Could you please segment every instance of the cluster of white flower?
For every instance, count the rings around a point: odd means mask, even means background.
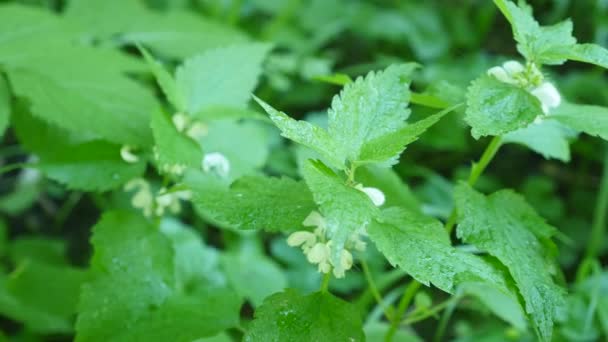
[[[556,87],[550,81],[544,81],[544,77],[535,64],[529,63],[525,66],[516,61],[506,61],[503,65],[490,68],[487,73],[491,76],[502,82],[514,85],[526,89],[541,102],[542,108],[544,114],[549,114],[551,109],[558,107],[561,102],[561,97]]]
[[[326,274],[332,272],[336,278],[343,278],[346,271],[352,268],[353,264],[353,258],[352,253],[348,250],[354,250],[362,252],[366,250],[366,243],[361,239],[367,235],[365,227],[361,227],[349,237],[336,260],[332,256],[332,249],[335,248],[332,240],[327,238],[327,223],[324,217],[318,211],[312,211],[305,219],[302,224],[307,227],[316,227],[313,232],[307,231],[298,231],[291,234],[287,240],[288,245],[294,247],[300,247],[310,263],[318,265],[318,272]],[[359,183],[355,188],[365,193],[376,206],[380,206],[384,204],[385,200],[384,194],[378,188],[364,187]]]
[[[205,154],[201,166],[204,172],[213,172],[217,174],[220,178],[225,178],[229,175],[230,171],[230,163],[228,159],[221,153],[217,152],[213,152]]]
[[[169,192],[164,188],[160,189],[156,196],[154,196],[150,184],[145,180],[141,178],[130,180],[124,187],[124,191],[136,191],[131,201],[133,207],[141,209],[146,217],[151,217],[152,215],[161,216],[164,214],[167,209],[172,213],[177,214],[181,209],[180,200],[187,200],[191,199],[191,192],[187,190]]]
[[[200,139],[208,134],[208,126],[200,121],[193,120],[188,116],[182,113],[176,113],[172,118],[173,123],[179,132],[183,132],[194,140],[199,141]]]
[[[160,171],[164,174],[170,174],[172,175],[181,176],[187,168],[185,164],[178,164],[160,163],[160,157],[157,146],[153,146],[153,152],[154,158],[158,163],[158,167]]]

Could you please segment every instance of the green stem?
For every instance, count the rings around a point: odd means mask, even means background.
[[[606,232],[606,223],[608,208],[608,143],[605,149],[603,168],[603,173],[601,181],[597,200],[594,212],[592,227],[587,247],[585,258],[588,259],[594,259],[599,255]]]
[[[421,314],[414,314],[406,318],[402,323],[403,324],[408,325],[424,320],[429,317],[434,316],[441,311],[459,300],[459,297],[453,297],[427,310]]]
[[[502,138],[499,136],[495,136],[487,146],[478,162],[473,164],[467,183],[470,186],[474,186],[477,182],[482,173],[483,173],[496,154],[500,147],[502,143]],[[445,224],[445,230],[449,233],[451,233],[456,223],[457,217],[457,211],[455,206]]]
[[[328,273],[324,274],[321,285],[320,290],[323,293],[327,293],[329,288],[329,284],[331,277],[331,273]]]
[[[460,298],[460,296],[456,294],[455,299],[455,300],[448,305],[446,310],[444,312],[440,321],[439,326],[436,333],[434,337],[434,342],[438,342],[442,340],[449,321],[457,305]]]
[[[404,293],[398,305],[397,311],[392,320],[391,325],[385,337],[385,342],[391,342],[401,320],[401,318],[404,314],[408,307],[421,285],[421,283],[413,279],[406,288]]]
[[[392,315],[395,309],[389,304],[384,301],[374,281],[372,276],[368,265],[366,261],[362,259],[361,264],[368,286],[372,295],[375,299],[378,304],[383,310],[386,317],[389,321],[392,319]]]
[[[37,166],[36,164],[32,163],[14,163],[16,164],[5,165],[7,166],[0,167],[0,175],[17,169],[26,168],[36,168]]]

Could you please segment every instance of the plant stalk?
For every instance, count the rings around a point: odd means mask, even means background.
[[[585,258],[589,260],[594,259],[599,256],[606,232],[607,227],[608,199],[608,143],[605,146],[605,151],[603,163],[603,171],[594,213],[593,221],[590,235],[587,247]]]

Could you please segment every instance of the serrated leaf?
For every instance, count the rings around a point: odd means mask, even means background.
[[[410,96],[408,79],[417,65],[412,63],[392,65],[382,71],[369,73],[365,78],[360,77],[355,82],[347,84],[339,95],[335,96],[332,102],[332,106],[328,111],[328,126],[327,130],[305,121],[297,121],[256,98],[258,102],[266,111],[275,124],[282,132],[283,136],[316,151],[335,168],[344,169],[348,160],[352,163],[390,163],[399,151],[392,151],[401,146],[393,147],[390,156],[386,156],[387,152],[372,160],[364,160],[362,154],[367,144],[374,143],[368,150],[378,149],[380,144],[385,143],[382,139],[395,140],[384,136],[392,134],[397,135],[397,131],[407,125],[405,121],[409,116],[410,112],[408,106]],[[372,151],[367,151],[364,157],[369,158]]]
[[[91,281],[83,285],[79,307],[76,341],[121,341],[154,340],[191,341],[201,337],[212,336],[227,328],[238,325],[240,302],[231,291],[215,288],[207,288],[186,292],[176,287],[176,275],[174,253],[170,241],[157,229],[141,217],[134,214],[123,212],[110,212],[105,214],[101,220],[93,229],[93,237],[94,255],[91,263],[92,275]]]
[[[393,266],[400,267],[411,275],[416,280],[428,286],[432,284],[444,291],[453,293],[458,284],[472,281],[488,283],[506,294],[510,294],[503,274],[488,262],[478,256],[461,251],[451,247],[450,240],[448,235],[439,221],[420,213],[402,208],[393,207],[382,211],[381,217],[372,223],[368,230],[370,238]]]
[[[348,238],[358,230],[369,225],[374,217],[378,214],[378,210],[366,194],[348,185],[330,169],[319,161],[308,160],[303,168],[303,176],[326,222],[328,238],[332,240],[332,259],[338,260]]]
[[[511,24],[514,36],[518,44],[517,49],[527,60],[542,64],[561,64],[567,60],[561,53],[576,44],[576,40],[572,35],[572,22],[568,20],[549,26],[540,26],[533,16],[530,10],[525,8],[519,7],[509,0],[493,0]]]
[[[333,140],[340,146],[348,160],[353,161],[361,160],[361,154],[366,145],[372,141],[388,134],[393,134],[405,125],[405,120],[410,116],[410,110],[407,108],[410,96],[408,78],[416,66],[409,64],[391,65],[386,69],[377,73],[371,72],[364,78],[360,77],[353,82],[346,85],[339,95],[334,97],[331,107],[328,111],[328,131]]]
[[[600,137],[605,140],[608,140],[608,108],[599,106],[587,105],[582,105],[567,103],[563,103],[551,113],[551,118],[556,120],[565,125],[577,131],[586,133],[587,134]]]
[[[243,229],[262,229],[270,231],[291,231],[300,228],[304,220],[316,207],[309,190],[304,183],[287,178],[275,178],[259,176],[246,176],[237,180],[229,187],[212,175],[195,174],[191,173],[186,180],[194,192],[193,202],[206,216],[232,227]]]
[[[414,142],[429,128],[438,122],[444,116],[461,105],[457,105],[449,108],[414,123],[408,124],[398,130],[372,140],[365,144],[362,149],[357,164],[376,163],[382,163],[390,165],[398,162],[399,154],[410,144]]]
[[[516,296],[512,293],[506,294],[502,292],[494,286],[481,282],[466,282],[459,285],[459,291],[464,294],[477,298],[482,303],[493,313],[504,321],[509,323],[514,327],[521,331],[525,331],[527,327],[527,319],[522,307],[519,303]]]
[[[131,0],[108,0],[92,3],[86,0],[74,0],[69,2],[66,11],[66,17],[83,27],[81,31],[87,34],[87,38],[95,38],[102,41],[114,44],[141,44],[167,57],[178,59],[187,58],[208,49],[241,43],[248,40],[246,35],[232,27],[203,16],[180,10],[169,11],[168,13],[159,13],[147,7],[142,2]]]
[[[151,126],[155,142],[155,153],[156,161],[162,171],[168,169],[176,165],[186,168],[199,168],[203,158],[203,154],[199,144],[187,136],[179,132],[169,118],[161,111],[152,112]]]
[[[568,60],[594,64],[608,69],[608,50],[596,44],[577,44],[577,40],[572,34],[572,23],[569,19],[550,26],[542,26],[532,17],[531,9],[519,6],[508,0],[493,0],[512,26],[515,39],[518,43],[517,47],[519,52],[528,60],[540,64],[548,64],[552,65],[561,64]]]
[[[549,238],[555,229],[544,222],[520,196],[511,191],[503,190],[486,197],[464,184],[459,184],[455,192],[456,203],[459,209],[460,224],[458,226],[457,235],[466,242],[472,244],[498,258],[509,270],[526,304],[526,311],[530,316],[540,338],[547,341],[551,340],[553,325],[564,304],[564,290],[554,283],[545,259],[545,253],[541,241]]]
[[[17,137],[25,149],[35,154],[40,159],[36,167],[48,177],[64,184],[71,189],[90,191],[105,191],[117,188],[131,179],[141,176],[145,169],[145,162],[141,159],[135,163],[128,163],[122,160],[120,153],[121,146],[102,141],[95,141],[81,142],[73,138],[66,132],[56,128],[30,115],[20,109],[13,119],[13,123]]]
[[[493,136],[499,136],[527,126],[538,116],[543,114],[540,101],[524,89],[505,83],[499,81],[494,78],[484,75],[474,81],[468,89],[467,94],[467,106],[465,120],[472,128],[472,134],[476,139],[482,136],[492,135]]]
[[[273,295],[265,300],[263,304],[255,311],[255,318],[252,322],[244,338],[244,342],[288,341],[297,342],[320,341],[365,341],[360,314],[354,306],[335,297],[328,293],[314,293],[305,297],[292,290],[287,290],[284,292]]]
[[[540,154],[547,159],[554,158],[566,162],[570,161],[570,155],[569,140],[572,136],[572,132],[562,124],[553,120],[546,119],[539,123],[534,122],[524,128],[506,134],[503,138],[504,143],[516,143],[521,144]]]
[[[599,45],[593,44],[577,44],[568,48],[563,51],[564,58],[571,60],[597,65],[608,69],[608,50]]]
[[[184,112],[186,108],[185,100],[182,94],[178,91],[176,82],[173,77],[160,62],[155,59],[146,49],[138,45],[139,50],[142,54],[161,89],[167,98],[167,99],[174,107],[177,111]]]
[[[176,71],[175,78],[178,92],[184,97],[186,111],[193,114],[211,106],[229,106],[243,108],[248,100],[257,83],[262,70],[261,65],[271,45],[258,43],[256,44],[245,44],[211,50],[185,61]]]
[[[45,71],[36,69],[20,68],[6,70],[15,95],[30,100],[32,113],[39,118],[72,132],[89,136],[93,139],[101,139],[120,144],[128,144],[138,146],[148,146],[151,141],[149,126],[149,113],[159,108],[156,100],[145,88],[124,76],[120,76],[120,71],[108,72],[108,68],[100,67],[77,60],[83,56],[65,56],[60,68]]]
[[[327,131],[320,127],[308,122],[295,120],[286,115],[285,113],[278,111],[260,99],[254,96],[254,98],[263,108],[268,114],[273,122],[281,131],[282,136],[312,149],[318,153],[335,167],[341,169],[345,168],[344,154]]]
[[[9,88],[4,76],[0,72],[0,138],[2,138],[9,124],[10,117],[11,111],[11,96]]]
[[[0,4],[0,39],[3,43],[0,47],[0,65],[22,58],[24,52],[39,51],[49,52],[48,47],[59,44],[62,44],[73,39],[77,36],[77,30],[63,21],[57,16],[48,11],[30,6],[14,4]]]

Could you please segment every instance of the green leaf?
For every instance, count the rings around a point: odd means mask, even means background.
[[[466,282],[459,285],[459,289],[462,293],[476,298],[487,308],[493,313],[504,321],[509,323],[514,327],[521,331],[525,331],[527,327],[527,319],[522,307],[513,292],[506,294],[498,289],[493,285],[481,282]]]
[[[287,178],[275,178],[259,176],[246,176],[237,180],[229,187],[213,176],[191,173],[186,180],[194,192],[194,203],[205,215],[229,226],[242,229],[262,229],[270,231],[292,231],[302,227],[302,222],[316,207],[310,192],[304,183]]]
[[[203,16],[181,10],[177,10],[161,13],[148,8],[142,3],[138,1],[109,0],[93,3],[86,0],[71,0],[68,5],[66,11],[66,17],[72,21],[79,24],[88,39],[94,38],[103,42],[114,44],[141,44],[164,56],[176,59],[184,59],[209,49],[241,43],[249,40],[244,34],[232,27]]]
[[[572,34],[573,29],[571,20],[566,20],[550,26],[542,26],[532,17],[531,8],[520,7],[508,0],[493,0],[512,26],[515,39],[518,43],[518,50],[527,60],[542,64],[554,65],[564,63],[567,59],[597,65],[608,69],[608,50],[596,44],[577,44],[577,40]]]
[[[15,4],[2,4],[0,7],[0,41],[2,41],[0,48],[0,65],[21,59],[25,52],[40,51],[47,53],[49,52],[49,47],[64,43],[73,40],[77,35],[77,31],[75,27],[68,25],[57,16],[48,11],[31,6],[27,6]]]
[[[203,158],[203,154],[198,143],[178,131],[172,122],[161,110],[152,113],[151,126],[155,142],[155,158],[161,172],[168,172],[173,167],[178,166],[183,169],[188,168],[200,168],[201,163]]]
[[[608,108],[599,106],[587,105],[582,105],[567,103],[563,103],[551,113],[550,118],[554,119],[567,126],[577,131],[586,133],[587,134],[600,137],[605,140],[608,140]]]
[[[9,88],[7,83],[5,79],[0,72],[0,138],[2,138],[9,124],[10,117],[11,111],[11,96]]]
[[[464,282],[482,282],[493,286],[507,295],[510,294],[503,274],[490,263],[475,255],[458,250],[451,246],[449,237],[442,224],[437,220],[415,211],[394,207],[382,211],[381,217],[372,223],[368,229],[370,238],[393,266],[400,267],[418,281],[428,286],[432,284],[446,292],[453,293],[457,285]]]
[[[572,35],[572,22],[567,20],[551,26],[540,26],[531,14],[531,9],[519,7],[509,0],[493,0],[510,23],[512,27],[514,36],[518,44],[517,49],[527,60],[542,64],[561,64],[567,60],[561,53],[576,44],[576,40]]]
[[[417,65],[409,63],[390,66],[383,71],[370,73],[364,78],[360,77],[354,82],[346,84],[340,95],[335,96],[332,102],[332,106],[328,111],[328,131],[307,121],[297,121],[256,98],[285,137],[314,150],[318,153],[335,168],[344,169],[347,161],[354,163],[372,163],[383,162],[394,163],[395,157],[402,151],[394,151],[398,148],[402,149],[408,140],[398,140],[399,130],[406,126],[405,120],[409,117],[410,112],[407,107],[410,95],[408,79]],[[393,142],[389,151],[381,150],[385,154],[373,159],[371,154],[380,148],[387,140]],[[412,134],[408,130],[404,134]],[[369,148],[366,144],[373,144]]]
[[[602,67],[608,69],[608,50],[599,45],[593,44],[577,44],[574,46],[572,46],[564,50],[564,58],[571,60],[587,63],[594,64]]]
[[[394,134],[405,125],[405,121],[409,116],[411,111],[407,108],[410,96],[408,79],[416,65],[411,64],[391,65],[383,71],[369,73],[365,78],[359,77],[352,83],[347,84],[337,97],[333,98],[331,107],[328,111],[328,130],[329,134],[341,148],[347,159],[353,162],[361,160],[362,150],[371,142],[389,134]],[[394,156],[395,152],[390,156]]]
[[[231,165],[227,177],[230,181],[245,175],[255,173],[264,166],[268,157],[271,140],[270,126],[256,121],[246,120],[241,121],[223,120],[213,121],[208,123],[208,132],[200,141],[201,145],[204,146],[206,153],[218,152],[225,156]]]
[[[492,135],[497,136],[505,134],[527,126],[538,116],[543,114],[540,101],[524,89],[508,84],[499,81],[494,78],[484,75],[474,81],[469,88],[467,94],[467,106],[465,120],[472,128],[472,134],[476,139],[482,136]]]
[[[385,342],[386,335],[390,329],[391,325],[385,322],[371,322],[365,324],[364,329],[367,342]],[[394,341],[405,342],[420,342],[424,341],[413,332],[400,329],[395,332],[393,339]]]
[[[220,120],[229,120],[250,119],[271,123],[267,116],[257,111],[247,108],[239,108],[224,106],[211,106],[192,115],[194,118],[205,121]]]
[[[238,298],[230,291],[217,288],[204,287],[200,290],[186,291],[177,287],[174,252],[170,241],[152,225],[139,216],[124,212],[111,212],[105,214],[93,230],[94,255],[91,263],[92,280],[83,285],[79,306],[76,341],[137,341],[152,340],[191,341],[201,337],[213,336],[227,328],[238,325],[240,305]]]
[[[254,307],[260,306],[265,298],[272,294],[282,291],[287,287],[287,279],[285,274],[278,264],[270,258],[263,254],[262,248],[254,245],[258,243],[250,239],[242,241],[242,243],[235,248],[222,255],[222,266],[231,285],[236,291],[240,295],[249,300]]]
[[[319,161],[308,160],[303,168],[303,176],[326,222],[328,238],[332,240],[332,260],[338,260],[346,242],[351,235],[360,229],[368,226],[379,211],[374,205],[368,196],[361,191],[349,186],[330,169]],[[333,264],[338,265],[339,261]]]
[[[499,317],[522,329],[526,327],[524,310],[519,303],[517,295],[511,288],[504,273],[489,261],[477,256],[452,247],[448,235],[440,222],[418,212],[395,207],[383,211],[382,219],[374,222],[368,230],[370,238],[376,245],[379,251],[384,254],[390,263],[401,268],[418,281],[428,286],[432,284],[444,291],[451,293],[462,293],[469,294],[478,298]],[[483,289],[483,293],[478,293],[473,289]]]
[[[185,225],[175,218],[163,218],[160,227],[160,231],[171,241],[174,252],[173,262],[175,270],[175,277],[176,289],[184,291],[195,291],[210,286],[223,286],[227,283],[224,275],[219,268],[220,264],[220,258],[219,251],[204,244],[199,234],[192,228]]]
[[[0,313],[17,321],[23,322],[25,326],[35,332],[44,334],[63,333],[70,333],[73,329],[72,319],[75,314],[79,288],[85,277],[85,273],[81,270],[65,265],[57,265],[47,264],[43,261],[27,259],[20,262],[14,272],[8,277],[0,276]]]
[[[282,136],[312,149],[318,153],[335,167],[341,169],[345,168],[344,154],[336,143],[326,130],[309,122],[294,120],[282,112],[278,111],[260,99],[254,96],[254,98],[263,108],[268,114],[273,122],[281,131]]]
[[[371,163],[383,163],[391,165],[397,163],[399,154],[410,144],[414,142],[429,128],[438,122],[445,115],[461,105],[456,105],[411,124],[408,124],[394,132],[384,135],[370,141],[363,146],[357,164]]]
[[[177,111],[184,112],[186,111],[186,101],[182,94],[178,91],[176,82],[173,77],[160,62],[155,59],[146,49],[138,45],[138,49],[142,54],[155,78],[158,84],[170,103],[172,104]]]
[[[498,258],[509,270],[526,304],[526,311],[530,316],[540,338],[550,342],[554,323],[564,304],[564,290],[554,283],[545,256],[543,244],[551,235],[556,230],[545,223],[525,201],[522,197],[509,190],[499,191],[487,197],[477,192],[465,184],[460,184],[455,191],[456,203],[459,209],[460,222],[457,232],[459,237]]]
[[[8,69],[7,73],[15,95],[30,100],[32,113],[39,118],[69,131],[88,136],[92,139],[100,139],[115,143],[133,145],[142,147],[150,145],[151,140],[149,125],[149,114],[158,108],[158,104],[149,91],[125,76],[120,76],[120,71],[105,67],[95,61],[87,61],[77,54],[72,56],[68,49],[58,67],[48,70],[25,68]]]
[[[16,134],[24,148],[39,157],[37,168],[50,178],[64,184],[70,189],[90,191],[105,191],[117,188],[131,179],[141,176],[145,169],[145,162],[141,159],[135,163],[128,163],[122,160],[120,153],[121,146],[102,141],[90,141],[82,143],[71,137],[68,133],[43,122],[24,111],[18,109],[18,115],[14,115],[13,122]]]
[[[542,155],[547,159],[554,158],[566,162],[570,161],[570,155],[569,140],[572,136],[572,131],[562,124],[553,120],[546,119],[539,123],[532,123],[526,127],[506,134],[503,138],[504,143],[516,143],[521,144]]]
[[[230,106],[242,108],[248,101],[251,93],[257,85],[258,79],[262,71],[261,65],[271,46],[267,44],[245,44],[211,50],[185,61],[176,71],[176,78],[177,91],[185,100],[185,108],[187,112],[193,114],[210,106]]]
[[[297,342],[320,341],[364,341],[365,339],[362,328],[361,317],[355,306],[339,299],[328,293],[317,292],[307,296],[303,296],[291,289],[284,292],[276,294],[266,299],[263,304],[256,310],[254,319],[244,337],[244,342],[287,341]]]

